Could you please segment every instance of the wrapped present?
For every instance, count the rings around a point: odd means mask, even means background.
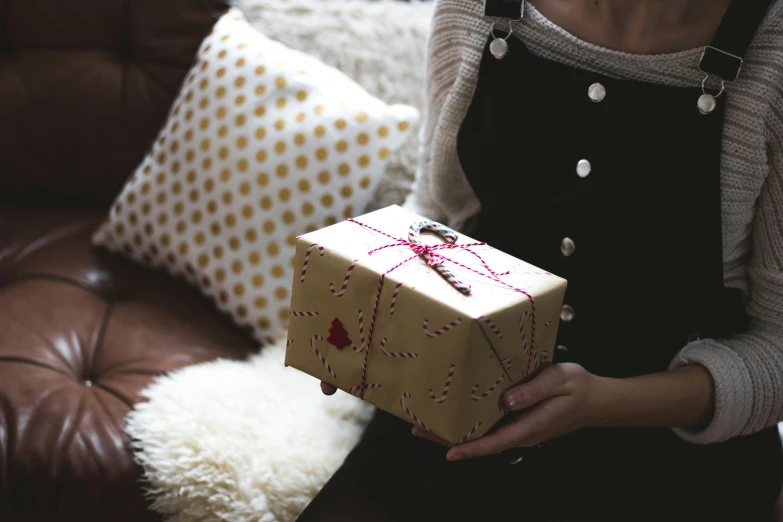
[[[527,379],[551,359],[567,281],[513,257],[394,205],[299,237],[297,243],[286,364],[351,393],[454,444],[478,438],[504,417],[501,394],[512,386]]]

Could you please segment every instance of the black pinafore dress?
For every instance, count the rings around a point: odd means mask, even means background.
[[[618,79],[581,70],[535,56],[513,35],[499,45],[493,34],[485,47],[475,94],[457,138],[460,163],[482,207],[473,237],[569,280],[561,319],[555,360],[574,360],[596,375],[626,377],[665,371],[678,351],[690,341],[701,338],[722,339],[742,332],[748,324],[740,291],[724,287],[721,208],[721,152],[724,111],[731,89],[718,93],[707,88],[682,88]],[[682,441],[670,429],[588,429],[549,443],[524,455],[518,475],[547,474],[541,470],[562,466],[569,491],[580,491],[578,482],[608,480],[604,496],[591,487],[579,502],[600,512],[601,506],[644,503],[644,488],[660,492],[661,481],[668,483],[663,490],[703,499],[704,505],[731,520],[755,520],[751,512],[729,513],[738,496],[769,507],[780,491],[783,468],[780,439],[775,428],[714,445],[698,446]],[[770,1],[745,0],[732,3],[712,44],[706,48],[700,66],[710,79],[706,86],[735,81],[749,45]],[[512,20],[519,19],[522,0],[486,0],[486,15]],[[726,499],[726,511],[720,511],[721,498]],[[697,521],[706,511],[692,513]]]
[[[666,371],[677,351],[696,338],[725,338],[744,331],[747,321],[741,294],[723,285],[721,198],[721,147],[725,102],[731,90],[712,100],[701,88],[679,88],[611,78],[533,56],[521,40],[511,36],[493,51],[508,47],[506,57],[495,59],[487,41],[475,94],[458,136],[458,156],[482,208],[474,237],[569,280],[554,360],[569,358],[598,375],[624,377]],[[779,436],[774,428],[719,444],[699,446],[685,442],[668,429],[614,428],[585,429],[530,449],[454,462],[445,461],[446,448],[412,436],[408,422],[378,410],[359,444],[299,519],[303,522],[483,522],[510,521],[603,522],[608,521],[767,522],[783,482],[783,460]],[[711,47],[706,48],[700,66],[716,78],[733,81],[770,0],[737,0],[730,7]],[[522,0],[486,0],[489,16],[518,19]]]

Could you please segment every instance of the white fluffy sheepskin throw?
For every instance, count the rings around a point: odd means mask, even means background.
[[[269,346],[247,362],[221,360],[188,367],[160,379],[142,393],[148,402],[140,403],[128,418],[127,432],[134,440],[137,459],[144,468],[149,490],[154,500],[153,509],[173,522],[293,522],[334,472],[357,441],[371,414],[371,406],[342,392],[330,397],[323,396],[316,380],[292,368],[283,367],[284,346]]]
[[[331,398],[322,396],[315,379],[283,366],[284,346],[270,346],[247,362],[221,361],[192,366],[162,378],[142,393],[148,402],[139,403],[129,417],[127,431],[133,439],[137,458],[144,469],[153,503],[152,508],[172,522],[293,522],[341,463],[360,436],[372,410],[367,404],[341,392]],[[424,53],[433,7],[431,3],[352,0],[240,0],[236,3],[255,27],[268,36],[342,70],[376,96],[390,103],[404,103],[424,109]],[[411,139],[391,162],[386,179],[380,184],[373,207],[401,202],[409,188],[417,159],[418,139]]]
[[[415,107],[425,114],[425,60],[426,42],[434,7],[432,2],[403,2],[392,0],[236,0],[236,5],[241,8],[252,25],[266,35],[290,47],[308,54],[340,70],[356,81],[373,95],[389,103],[403,103]],[[414,132],[412,137],[390,160],[386,178],[379,184],[374,209],[402,201],[408,191],[418,158],[418,132]]]

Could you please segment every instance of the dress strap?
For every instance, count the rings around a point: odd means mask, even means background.
[[[503,18],[513,20],[517,20],[523,17],[524,11],[524,0],[484,0],[484,12],[486,17]]]
[[[725,82],[733,82],[738,78],[748,49],[767,12],[772,0],[732,0],[710,45],[704,48],[700,61],[700,70],[710,76],[714,76]]]

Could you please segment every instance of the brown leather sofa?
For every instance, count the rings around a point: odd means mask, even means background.
[[[123,432],[124,418],[140,397],[139,392],[157,376],[180,367],[221,357],[245,358],[256,346],[247,334],[236,329],[198,293],[176,281],[90,247],[90,235],[156,135],[199,44],[226,6],[221,0],[0,0],[0,521],[159,521],[144,499],[140,468],[133,463],[130,442]]]

